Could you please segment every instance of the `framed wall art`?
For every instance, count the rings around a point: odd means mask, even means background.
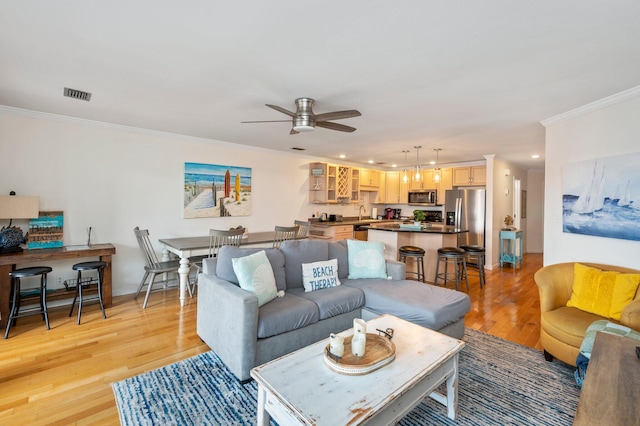
[[[250,216],[252,212],[251,169],[246,167],[185,162],[184,171],[184,191],[183,218],[202,218],[236,216]]]
[[[610,157],[564,164],[562,168],[563,184],[563,232],[596,236],[640,241],[640,167],[640,153]]]

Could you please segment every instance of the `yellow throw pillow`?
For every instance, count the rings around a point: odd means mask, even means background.
[[[602,271],[596,268],[576,263],[574,267],[574,274],[573,291],[570,299],[566,305],[570,307],[575,307],[581,310],[599,315],[603,317],[619,320],[624,307],[634,299],[640,280],[640,274],[623,274],[612,271]]]
[[[634,300],[640,281],[640,274],[625,274],[619,273],[616,278],[615,288],[611,305],[610,317],[616,320],[620,321],[622,311],[630,302]]]

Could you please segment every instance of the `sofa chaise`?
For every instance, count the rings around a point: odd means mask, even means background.
[[[265,249],[222,246],[217,257],[203,260],[203,272],[198,276],[197,333],[241,381],[249,381],[251,368],[328,337],[330,333],[342,331],[351,328],[354,318],[370,319],[386,313],[443,333],[455,338],[461,338],[464,333],[464,318],[470,307],[470,299],[465,293],[405,279],[405,264],[400,262],[382,259],[385,275],[375,278],[354,278],[354,260],[350,275],[349,252],[350,243],[361,244],[354,240],[335,242],[320,240],[295,240],[283,242],[279,249]],[[239,259],[264,251],[271,267],[279,296],[260,306],[257,295],[240,287],[233,265]],[[337,274],[341,285],[306,292],[303,280],[303,267],[332,259],[337,261]]]

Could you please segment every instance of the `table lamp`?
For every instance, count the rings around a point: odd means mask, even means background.
[[[10,219],[9,225],[4,227],[0,231],[0,254],[22,252],[20,245],[26,242],[27,238],[23,233],[22,229],[12,225],[12,219],[28,219],[37,218],[39,214],[39,197],[35,196],[17,196],[13,190],[8,196],[0,196],[0,219]]]

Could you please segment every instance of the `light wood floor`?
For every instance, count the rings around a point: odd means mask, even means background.
[[[60,425],[119,424],[118,415],[110,383],[117,381],[205,352],[209,349],[195,333],[196,299],[189,300],[186,306],[180,309],[176,290],[152,294],[147,310],[142,309],[142,297],[135,301],[129,296],[115,297],[113,306],[107,309],[108,318],[103,320],[97,305],[85,306],[81,326],[76,326],[75,317],[67,318],[68,308],[50,311],[51,330],[47,331],[39,315],[20,319],[7,340],[0,339],[0,425]],[[477,279],[472,279],[469,294],[472,300],[471,312],[466,317],[467,326],[525,345],[539,349],[539,297],[532,275],[541,267],[542,255],[525,255],[523,267],[514,273],[510,268],[487,271],[487,284],[483,290],[479,289]]]

